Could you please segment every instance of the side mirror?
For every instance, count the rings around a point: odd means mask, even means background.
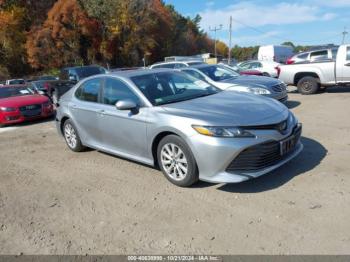
[[[76,76],[72,75],[69,75],[69,80],[72,81],[77,81]]]
[[[130,100],[121,100],[116,103],[116,108],[119,110],[133,110],[137,108],[137,104],[134,101]]]

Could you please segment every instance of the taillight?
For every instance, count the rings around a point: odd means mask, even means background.
[[[277,76],[279,77],[281,72],[281,68],[278,66],[274,68],[277,70]]]
[[[43,85],[43,86],[45,89],[45,90],[49,91],[50,86],[49,83],[45,82]]]
[[[296,63],[295,62],[292,58],[288,58],[290,59],[287,59],[286,64],[288,65]]]

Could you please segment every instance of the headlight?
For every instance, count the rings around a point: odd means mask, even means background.
[[[251,88],[247,89],[249,90],[249,92],[259,95],[265,95],[270,94],[272,93],[268,90],[263,88],[257,88],[253,87],[255,88]]]
[[[0,111],[7,112],[11,112],[16,111],[16,108],[10,107],[0,107]]]
[[[240,128],[234,127],[223,127],[203,126],[193,125],[192,127],[200,134],[213,137],[226,137],[247,138],[253,138],[256,136],[249,132]]]

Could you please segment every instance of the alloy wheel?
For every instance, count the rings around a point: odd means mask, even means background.
[[[69,147],[74,149],[77,145],[77,136],[75,130],[71,124],[69,123],[67,123],[64,128],[64,132],[65,138]]]
[[[188,164],[187,159],[184,153],[179,146],[176,145],[171,143],[168,143],[163,146],[161,150],[161,163],[163,168],[169,177],[174,180],[179,181],[183,180],[186,176],[188,172]]]

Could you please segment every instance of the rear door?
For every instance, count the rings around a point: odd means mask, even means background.
[[[73,121],[77,128],[82,140],[84,144],[92,146],[99,146],[101,141],[101,136],[98,123],[99,101],[100,94],[101,90],[102,78],[97,78],[83,82],[81,86],[76,90],[73,98],[69,105],[70,110],[73,117]]]

